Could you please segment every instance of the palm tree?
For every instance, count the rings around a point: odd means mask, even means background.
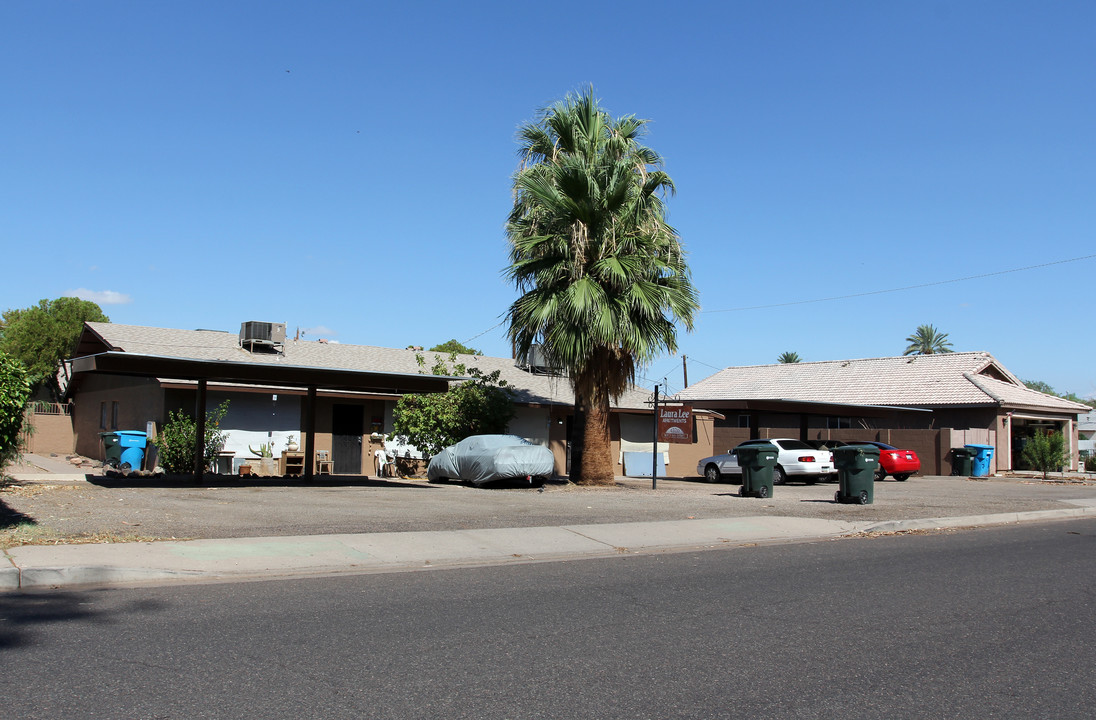
[[[904,356],[949,353],[953,352],[948,337],[948,333],[940,333],[933,325],[920,325],[912,335],[905,339],[909,344],[903,354]]]
[[[781,364],[787,364],[800,363],[801,359],[797,352],[787,351],[782,353],[777,357],[777,362]]]
[[[658,154],[638,142],[647,121],[630,116],[614,119],[600,106],[591,89],[578,96],[571,95],[542,112],[538,120],[519,129],[522,161],[513,179],[514,203],[507,225],[511,264],[504,272],[522,294],[508,309],[508,334],[522,358],[538,343],[554,367],[565,369],[575,395],[576,425],[571,474],[576,483],[611,484],[615,476],[610,450],[609,422],[610,398],[619,397],[634,381],[637,369],[665,352],[676,352],[676,321],[691,331],[698,300],[676,231],[666,223],[663,197],[675,190]]]

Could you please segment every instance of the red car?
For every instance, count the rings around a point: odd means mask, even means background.
[[[870,441],[858,443],[876,446],[880,451],[880,467],[875,480],[883,480],[888,474],[893,476],[898,481],[906,481],[910,475],[919,471],[921,467],[920,460],[914,451],[906,449],[900,449],[881,442]]]

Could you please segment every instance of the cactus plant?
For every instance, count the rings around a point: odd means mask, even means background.
[[[273,442],[261,443],[258,450],[249,445],[249,451],[257,456],[261,458],[273,458]]]

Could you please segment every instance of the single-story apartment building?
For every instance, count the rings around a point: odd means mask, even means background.
[[[723,452],[747,438],[790,437],[806,440],[875,440],[915,450],[921,458],[923,474],[951,474],[952,449],[973,443],[994,446],[991,472],[1028,469],[1022,456],[1023,445],[1037,432],[1061,430],[1070,449],[1070,470],[1078,469],[1078,415],[1092,410],[1088,406],[1029,389],[988,352],[958,352],[940,354],[735,367],[728,367],[678,393],[674,399],[721,413],[713,428],[716,452]]]
[[[452,369],[459,364],[489,373],[496,370],[514,391],[516,412],[508,431],[553,450],[557,475],[567,475],[574,400],[568,379],[543,367],[523,365],[511,358],[459,355],[452,362],[447,354],[285,337],[285,324],[244,322],[239,333],[213,330],[188,330],[86,322],[74,357],[63,367],[77,454],[102,459],[101,431],[161,428],[173,410],[215,409],[223,400],[231,400],[221,427],[228,435],[223,462],[234,470],[254,456],[248,448],[272,442],[276,456],[285,451],[292,435],[313,460],[324,457],[332,474],[373,475],[373,453],[382,447],[407,467],[422,456],[416,448],[399,444],[391,436],[395,403],[406,392],[442,392],[461,378],[429,374],[438,358]],[[613,403],[611,426],[613,450],[622,466],[625,451],[651,451],[653,421],[651,393],[634,387]],[[694,426],[694,443],[658,446],[666,458],[668,475],[691,475],[698,459],[710,453],[712,417],[705,414]]]

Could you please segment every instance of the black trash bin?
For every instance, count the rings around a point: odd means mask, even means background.
[[[104,461],[106,465],[117,468],[121,462],[122,446],[121,448],[120,437],[117,432],[99,432],[104,451]]]
[[[764,498],[771,497],[773,493],[773,470],[777,463],[779,449],[773,444],[760,444],[739,447],[735,450],[738,463],[742,471],[742,486],[739,493],[741,497],[750,496]]]
[[[972,474],[973,453],[970,449],[964,448],[952,448],[953,457],[952,466],[952,476],[970,477]]]
[[[838,469],[840,488],[835,494],[835,502],[847,503],[872,504],[874,499],[874,486],[875,476],[879,466],[879,448],[873,445],[849,445],[833,449],[835,464]]]

